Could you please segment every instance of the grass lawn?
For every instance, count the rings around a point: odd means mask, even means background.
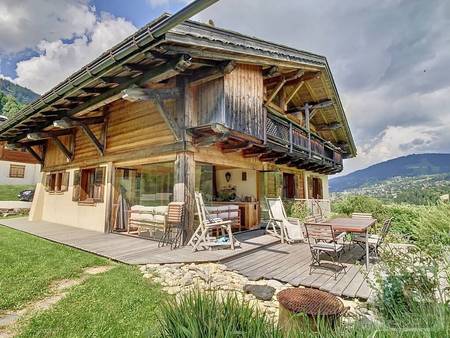
[[[51,281],[78,276],[84,267],[109,264],[108,260],[81,251],[57,244],[14,230],[0,226],[0,313],[5,310],[11,310],[20,308],[26,303],[44,296],[49,290]]]
[[[33,185],[0,185],[0,201],[18,201],[17,197],[18,193],[24,190],[30,189],[34,189],[36,187]]]
[[[141,337],[145,336],[152,337],[156,336],[158,305],[165,296],[160,290],[158,286],[150,284],[135,267],[120,265],[105,273],[91,277],[84,283],[72,289],[67,297],[58,303],[55,307],[36,316],[25,323],[19,337]]]

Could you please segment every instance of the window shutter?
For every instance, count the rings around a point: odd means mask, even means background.
[[[100,168],[96,168],[95,172],[94,185],[95,183],[94,190],[94,201],[97,202],[102,203],[104,199],[103,197],[104,195],[104,185],[105,171],[105,167],[98,167]]]
[[[74,201],[78,202],[80,198],[80,171],[78,170],[77,169],[74,173],[73,186],[73,190],[72,201]]]
[[[61,192],[65,192],[68,191],[69,177],[70,172],[64,172],[62,173],[61,186]]]

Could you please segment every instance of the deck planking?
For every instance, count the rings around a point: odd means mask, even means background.
[[[353,248],[342,255],[342,261],[347,269],[344,273],[343,269],[335,278],[333,269],[325,268],[314,268],[310,271],[311,256],[308,244],[302,243],[292,245],[286,244],[279,244],[263,248],[250,252],[243,257],[237,259],[229,258],[223,262],[228,268],[241,274],[252,280],[265,279],[275,279],[282,282],[289,283],[294,286],[299,286],[310,287],[330,292],[338,296],[352,298],[368,299],[371,293],[371,289],[367,281],[367,273],[365,267],[358,262],[364,252],[358,247]]]
[[[300,243],[292,245],[282,244],[275,238],[266,234],[261,230],[240,233],[236,236],[241,243],[241,247],[234,250],[228,249],[199,251],[193,252],[191,247],[184,247],[172,250],[168,247],[159,248],[157,242],[145,239],[112,233],[103,233],[42,221],[29,222],[24,218],[14,218],[0,221],[2,225],[56,242],[70,246],[127,264],[155,264],[219,262],[225,264],[229,270],[238,272],[251,280],[268,279],[273,279],[296,286],[310,287],[330,292],[338,296],[353,298],[368,299],[372,291],[367,280],[368,276],[366,269],[355,261],[363,255],[363,250],[358,247],[344,253],[342,259],[347,271],[339,273],[334,279],[334,271],[325,269],[313,269],[310,274],[311,255],[308,244]]]
[[[241,247],[234,250],[229,249],[213,250],[193,252],[191,247],[184,247],[172,250],[168,246],[160,248],[156,241],[112,233],[104,233],[43,221],[29,221],[25,218],[14,218],[0,221],[2,225],[52,241],[90,252],[117,261],[128,264],[157,264],[180,263],[196,263],[215,262],[234,257],[240,257],[253,250],[275,244],[279,241],[272,236],[266,235],[262,230],[240,233],[236,237],[241,243]]]

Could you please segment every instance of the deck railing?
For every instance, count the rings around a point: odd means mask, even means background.
[[[267,113],[266,134],[266,138],[288,148],[290,153],[291,152],[299,151],[312,156],[318,156],[322,159],[332,162],[336,165],[342,165],[342,155],[337,148],[333,147],[330,143],[326,141],[316,134],[312,133],[311,132],[308,138],[308,131],[299,125],[291,121],[278,116],[271,113]]]

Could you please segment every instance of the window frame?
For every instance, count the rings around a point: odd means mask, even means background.
[[[98,203],[103,203],[104,199],[106,171],[106,167],[102,166],[92,167],[81,168],[75,171],[74,177],[73,188],[72,201],[76,202],[80,205],[94,205]]]
[[[26,167],[25,165],[15,164],[10,164],[9,171],[9,178],[25,178],[25,173]],[[12,172],[16,170],[22,171],[22,175],[14,174]]]
[[[45,186],[45,190],[51,194],[63,194],[63,193],[68,191],[68,184],[70,176],[70,172],[66,171],[54,171],[56,172],[52,172],[46,173]]]

